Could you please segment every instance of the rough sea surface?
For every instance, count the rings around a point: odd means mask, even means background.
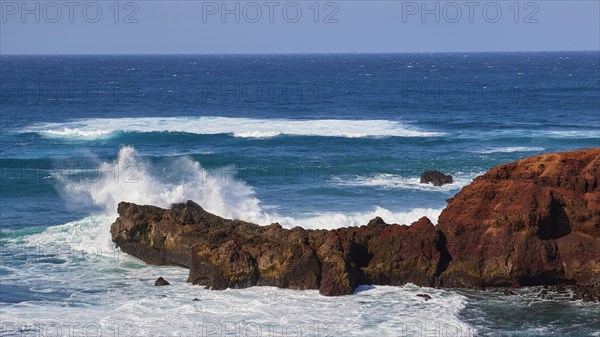
[[[355,295],[333,298],[321,296],[317,291],[297,291],[265,287],[211,291],[186,283],[187,269],[147,265],[115,249],[108,229],[116,217],[116,204],[122,200],[165,207],[191,199],[217,215],[267,224],[277,221],[286,227],[333,228],[362,225],[379,215],[388,223],[409,223],[425,215],[435,222],[448,199],[478,175],[499,164],[542,153],[600,146],[600,54],[596,52],[558,52],[550,53],[180,56],[0,56],[1,93],[0,266],[0,336],[21,336],[600,336],[598,304],[538,298],[539,288],[518,289],[513,296],[494,291],[428,289],[409,285],[402,287],[361,286]],[[421,171],[437,169],[453,176],[455,183],[440,187],[418,184]],[[154,287],[154,280],[161,275],[172,284],[166,287]],[[430,294],[428,302],[416,294]]]

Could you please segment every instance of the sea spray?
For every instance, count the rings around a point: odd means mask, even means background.
[[[116,161],[100,163],[98,170],[100,176],[92,181],[88,180],[74,181],[64,180],[61,185],[66,198],[73,200],[87,200],[95,205],[102,207],[107,215],[116,216],[117,204],[122,201],[168,208],[174,203],[181,203],[191,199],[210,212],[226,218],[239,219],[265,225],[275,222],[289,228],[300,226],[305,228],[324,229],[364,225],[372,218],[380,216],[390,223],[410,224],[423,216],[428,216],[434,223],[442,209],[421,208],[400,212],[396,212],[377,206],[368,212],[338,213],[328,212],[306,215],[297,218],[281,215],[272,211],[267,212],[257,197],[253,188],[246,183],[232,176],[212,175],[197,162],[187,157],[171,157],[169,162],[160,168],[141,157],[133,147],[125,146],[120,149]]]
[[[114,162],[104,162],[100,164],[99,171],[102,175],[94,181],[65,181],[63,187],[67,198],[86,198],[94,204],[102,207],[107,214],[116,214],[118,202],[124,201],[167,208],[172,204],[193,200],[197,202],[209,212],[228,218],[242,219],[263,224],[270,222],[269,216],[262,211],[259,200],[255,197],[253,189],[243,182],[232,179],[221,179],[221,177],[212,176],[198,163],[186,157],[173,157],[168,165],[161,168],[151,167],[150,163],[142,158],[132,146],[124,146],[119,151],[117,158]],[[175,172],[170,178],[166,178],[171,172]]]

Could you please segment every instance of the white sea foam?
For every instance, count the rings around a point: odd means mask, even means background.
[[[3,286],[16,285],[34,294],[37,300],[12,304],[2,303],[2,335],[21,336],[24,330],[37,335],[53,335],[57,327],[76,335],[95,335],[98,330],[104,335],[113,335],[116,329],[121,330],[118,335],[153,336],[202,336],[222,335],[207,333],[215,329],[242,330],[239,336],[255,336],[258,329],[262,336],[296,336],[298,328],[302,330],[302,336],[397,336],[401,328],[407,331],[447,331],[462,331],[464,335],[475,335],[476,330],[472,326],[461,321],[459,314],[466,306],[466,297],[453,291],[407,285],[402,287],[360,286],[354,296],[326,297],[313,290],[298,291],[265,287],[212,291],[186,283],[188,270],[177,267],[164,267],[148,265],[105,244],[105,238],[100,239],[101,231],[106,232],[112,218],[104,216],[91,216],[81,220],[49,228],[45,232],[3,242],[4,248],[12,250],[21,261],[19,266],[7,267],[3,274]],[[167,287],[155,287],[152,282],[160,275],[172,284]],[[417,296],[420,292],[429,294],[433,299],[426,301]],[[30,249],[36,247],[32,252],[15,249],[17,243]],[[56,297],[62,300],[41,300]]]
[[[382,218],[388,223],[404,224],[409,225],[424,216],[428,217],[435,225],[442,210],[443,209],[425,208],[417,208],[403,212],[394,212],[384,208],[377,206],[371,211],[346,214],[342,213],[326,213],[297,219],[291,218],[286,218],[283,223],[288,227],[299,226],[304,228],[317,229],[333,229],[342,227],[357,226],[365,225],[370,220],[378,216]]]
[[[267,287],[213,291],[184,283],[187,271],[180,268],[143,266],[135,268],[118,268],[121,275],[102,276],[103,286],[107,291],[99,295],[87,294],[81,291],[92,285],[87,279],[74,280],[74,291],[69,305],[63,305],[59,302],[37,303],[25,303],[2,307],[6,332],[19,326],[27,327],[34,332],[38,329],[50,331],[57,326],[83,336],[102,330],[103,335],[112,335],[117,327],[120,331],[119,336],[270,336],[274,337],[291,336],[398,336],[399,331],[438,331],[439,336],[445,331],[461,330],[460,336],[476,336],[476,329],[460,320],[459,314],[466,304],[466,298],[452,291],[408,285],[401,287],[365,287],[353,296],[333,297],[320,296],[316,290],[297,291]],[[151,278],[161,274],[172,283],[167,287],[154,287]],[[80,267],[78,271],[88,277],[99,277],[100,273]],[[93,297],[98,303],[81,308],[82,297]],[[415,295],[426,292],[433,298],[427,302]],[[52,276],[45,281],[53,284],[56,280]]]
[[[209,212],[228,218],[240,219],[264,225],[278,221],[282,226],[290,228],[297,226],[316,229],[329,229],[363,225],[376,216],[380,216],[390,223],[410,224],[425,215],[435,223],[442,209],[430,209],[418,208],[406,211],[393,211],[375,205],[370,211],[350,213],[325,213],[309,215],[299,218],[295,218],[278,214],[269,207],[264,207],[256,197],[254,189],[242,181],[209,174],[200,164],[185,157],[173,158],[167,167],[161,169],[153,168],[137,154],[133,147],[122,147],[117,158],[114,162],[101,163],[97,171],[101,173],[100,178],[93,181],[64,179],[62,189],[65,198],[71,202],[88,201],[105,209],[107,215],[115,216],[118,203],[124,201],[167,208],[172,204],[192,200],[198,203]],[[177,172],[176,179],[168,178],[166,172]]]
[[[194,200],[210,212],[228,218],[242,219],[263,224],[271,222],[269,215],[262,211],[259,200],[255,197],[253,189],[243,182],[211,175],[198,163],[191,160],[186,157],[174,158],[170,161],[169,167],[165,167],[159,174],[151,172],[150,164],[145,161],[138,155],[133,147],[122,147],[117,158],[114,162],[106,162],[101,164],[97,171],[103,175],[95,181],[74,181],[64,180],[64,196],[70,200],[81,200],[86,199],[104,208],[108,214],[115,214],[119,202],[126,201],[144,205],[152,205],[168,208],[171,204]],[[177,171],[177,179],[167,179],[163,176],[169,171]]]
[[[333,119],[313,120],[267,119],[212,117],[148,117],[146,118],[124,118],[86,119],[62,123],[42,123],[29,126],[21,131],[28,132],[35,132],[45,136],[72,138],[94,138],[103,137],[116,132],[178,132],[196,134],[230,134],[236,137],[249,138],[268,138],[280,135],[307,136],[340,137],[356,138],[365,137],[437,137],[444,133],[420,130],[415,127],[410,127],[399,122],[387,120],[339,120]]]
[[[490,148],[485,148],[474,152],[482,154],[495,153],[502,153],[525,152],[540,152],[546,150],[542,147],[488,147]]]
[[[594,130],[596,131],[588,130],[576,130],[578,131],[570,130],[556,130],[554,131],[544,131],[534,132],[534,134],[545,134],[552,138],[575,138],[579,139],[584,138],[600,138],[600,130]]]
[[[379,174],[368,176],[354,176],[350,177],[344,176],[338,176],[330,178],[332,183],[342,186],[359,186],[376,187],[388,190],[417,190],[437,192],[448,192],[457,191],[471,182],[473,178],[482,173],[474,174],[465,174],[461,173],[452,175],[454,182],[450,184],[445,184],[441,186],[434,186],[431,184],[424,184],[420,183],[420,177],[417,177],[392,174]]]
[[[94,130],[88,130],[77,128],[62,127],[64,128],[60,128],[44,130],[38,132],[42,135],[50,137],[61,138],[79,138],[83,139],[98,138],[103,138],[107,137],[111,135],[113,131],[109,130],[96,129]]]
[[[538,130],[534,128],[530,129],[519,129],[505,128],[503,129],[498,129],[491,131],[487,131],[468,133],[461,133],[459,138],[466,138],[480,140],[484,139],[487,140],[499,138],[521,139],[526,138],[543,139],[547,138],[554,139],[600,139],[600,130]]]

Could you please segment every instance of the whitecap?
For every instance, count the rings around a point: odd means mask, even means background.
[[[44,136],[52,137],[57,138],[80,138],[78,139],[87,138],[85,139],[94,138],[103,138],[111,135],[115,130],[95,129],[85,129],[64,127],[63,128],[59,128],[43,130],[38,132],[40,134]]]
[[[462,173],[453,174],[453,183],[436,186],[420,183],[420,177],[385,173],[363,176],[359,175],[355,176],[336,176],[331,178],[330,182],[336,185],[343,186],[360,186],[381,188],[387,190],[416,190],[447,193],[459,190],[471,182],[473,178],[485,172],[469,173]]]
[[[497,153],[502,153],[523,152],[541,152],[545,150],[543,147],[524,147],[520,146],[522,147],[494,147],[486,148],[479,150],[475,151],[480,154]]]
[[[222,117],[146,117],[142,118],[93,118],[61,123],[40,123],[26,127],[22,132],[34,132],[46,136],[73,138],[96,138],[119,132],[180,132],[194,134],[230,134],[235,137],[252,138],[267,138],[281,135],[360,138],[369,137],[435,137],[444,136],[442,132],[427,131],[395,121],[387,120],[345,120],[333,119],[311,120],[276,119],[233,118]]]

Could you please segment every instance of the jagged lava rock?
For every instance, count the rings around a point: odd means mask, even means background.
[[[423,218],[411,226],[386,224],[381,218],[374,219],[367,226],[344,228],[328,231],[324,230],[284,229],[277,223],[265,227],[242,221],[225,219],[209,213],[191,200],[184,204],[176,204],[167,210],[152,206],[142,206],[123,202],[118,205],[119,218],[111,226],[112,240],[125,252],[153,264],[169,264],[190,267],[189,282],[215,289],[240,288],[258,285],[273,286],[297,289],[319,289],[322,294],[330,296],[352,294],[359,284],[401,285],[410,282],[425,286],[432,286],[447,258],[443,258],[438,248],[443,245],[442,234],[427,218]]]
[[[600,148],[541,155],[498,166],[477,178],[451,199],[439,217],[438,226],[444,233],[448,240],[447,248],[452,260],[440,279],[440,284],[447,286],[485,286],[599,283],[600,274]]]

